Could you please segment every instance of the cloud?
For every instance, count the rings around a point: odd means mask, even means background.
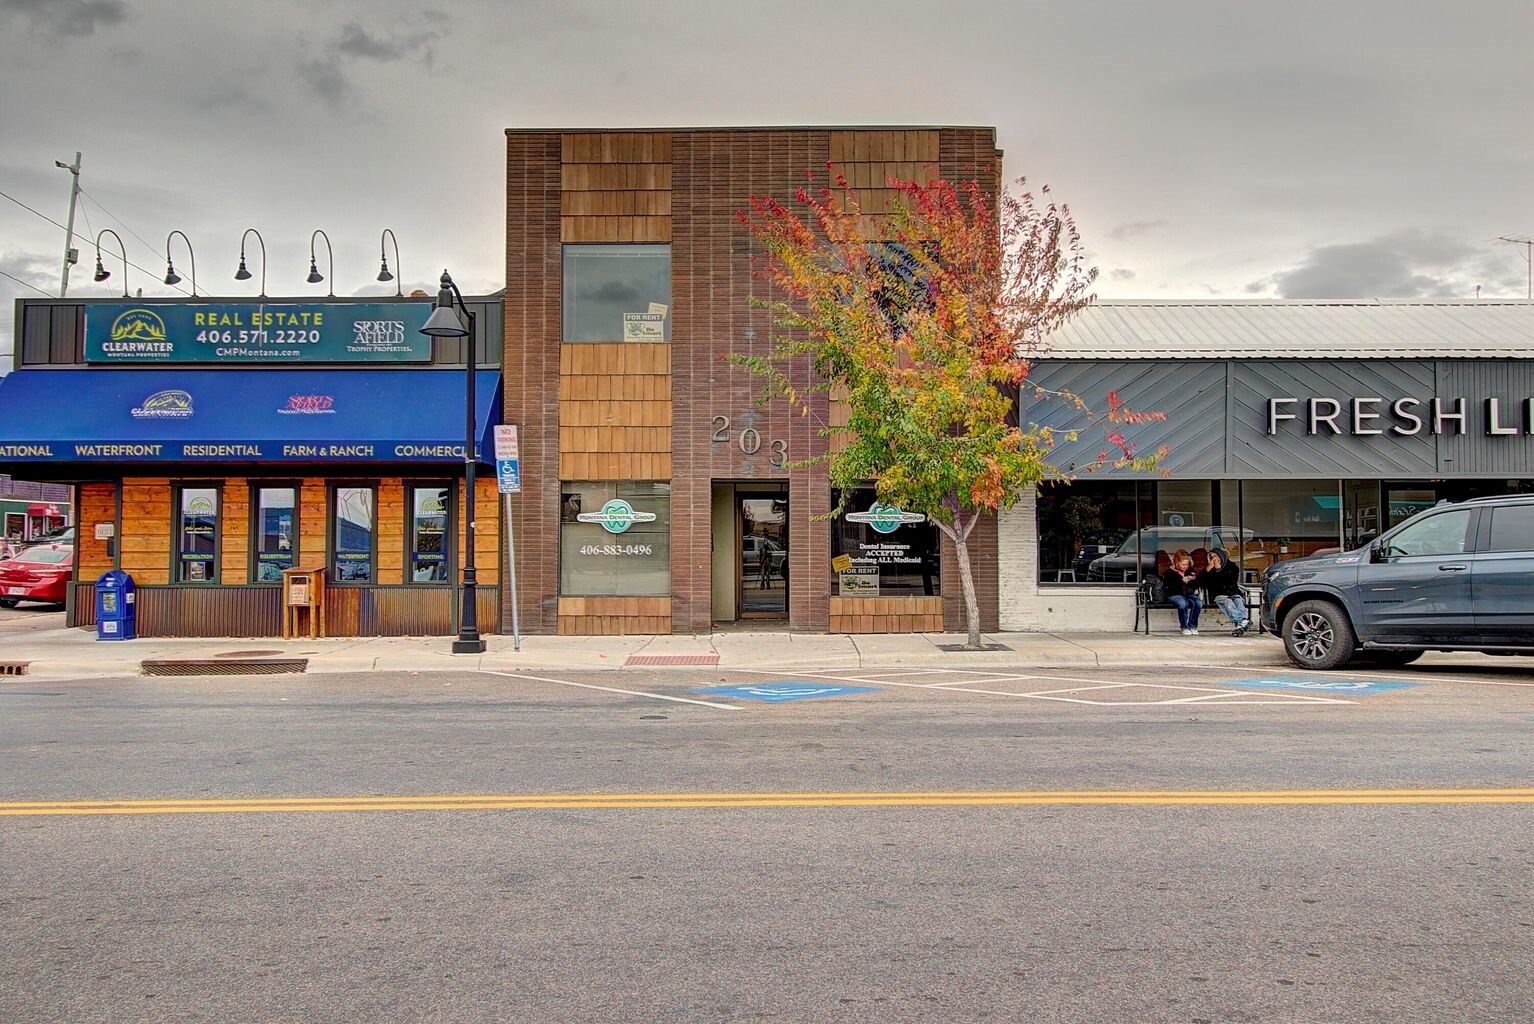
[[[0,15],[18,15],[31,23],[33,27],[54,35],[82,37],[93,35],[98,27],[107,28],[121,24],[127,20],[127,7],[124,0],[0,0]]]
[[[303,58],[297,62],[296,70],[313,92],[335,109],[355,95],[346,68],[358,61],[385,63],[417,62],[429,69],[433,67],[435,51],[432,44],[442,36],[447,19],[444,13],[428,11],[421,15],[435,27],[417,28],[421,18],[413,19],[410,27],[398,26],[383,30],[371,29],[354,20],[343,24],[336,37],[323,46],[317,56]]]
[[[1457,234],[1447,232],[1400,231],[1357,242],[1313,246],[1296,266],[1248,283],[1245,290],[1251,294],[1276,294],[1278,298],[1323,300],[1370,298],[1472,298],[1478,283],[1487,295],[1516,294],[1520,279],[1512,263],[1488,245],[1473,244]]]
[[[1133,271],[1126,268],[1115,268],[1110,271],[1110,278],[1116,281],[1128,281],[1134,279],[1136,275]]]
[[[1148,234],[1153,231],[1167,226],[1168,221],[1161,219],[1133,221],[1119,224],[1108,233],[1108,237],[1118,241],[1128,241]]]
[[[333,107],[339,107],[351,94],[352,90],[349,82],[336,64],[323,58],[301,59],[296,65],[296,70],[300,77],[306,82],[313,93]]]
[[[339,37],[333,45],[335,53],[349,57],[389,62],[418,59],[430,67],[433,59],[432,43],[441,36],[441,29],[418,29],[379,34],[370,31],[355,21],[342,26]]]

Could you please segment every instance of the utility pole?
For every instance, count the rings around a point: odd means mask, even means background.
[[[1498,236],[1496,241],[1502,244],[1519,245],[1525,247],[1525,258],[1528,271],[1528,281],[1526,298],[1534,302],[1534,238],[1527,236]]]
[[[81,153],[77,151],[72,164],[66,164],[61,161],[55,161],[56,167],[69,171],[72,176],[72,182],[66,226],[66,234],[64,255],[61,273],[60,298],[66,297],[70,267],[78,261],[79,252],[74,243],[74,222],[77,200],[80,192],[79,177],[81,166]]]

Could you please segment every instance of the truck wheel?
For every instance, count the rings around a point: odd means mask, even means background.
[[[1287,615],[1282,626],[1282,635],[1286,650],[1291,660],[1302,668],[1314,670],[1327,670],[1339,667],[1347,662],[1357,650],[1356,637],[1347,616],[1339,606],[1325,600],[1310,600],[1302,602]]]
[[[1367,657],[1377,666],[1385,668],[1391,668],[1404,666],[1418,660],[1426,652],[1420,651],[1369,651]]]

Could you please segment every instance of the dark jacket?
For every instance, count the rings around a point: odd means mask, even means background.
[[[1185,582],[1182,575],[1174,568],[1169,568],[1162,576],[1166,598],[1170,598],[1174,596],[1189,596],[1193,594],[1198,585],[1198,581]]]
[[[1226,560],[1220,569],[1207,568],[1199,575],[1198,585],[1206,589],[1211,599],[1218,596],[1242,597],[1239,585],[1239,568],[1233,563]]]

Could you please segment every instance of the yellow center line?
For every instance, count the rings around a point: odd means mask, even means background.
[[[787,793],[667,793],[440,795],[336,797],[265,797],[226,799],[166,799],[0,802],[0,816],[64,816],[214,813],[323,813],[379,811],[549,810],[692,808],[890,807],[1093,805],[1146,806],[1430,804],[1534,804],[1534,787],[1482,789],[1159,790],[859,792]]]

